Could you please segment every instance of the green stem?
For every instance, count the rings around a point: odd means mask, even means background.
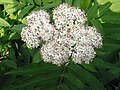
[[[66,69],[66,66],[64,66],[63,69],[62,74],[61,74],[59,83],[58,88],[60,88],[60,86],[64,78],[64,74]]]

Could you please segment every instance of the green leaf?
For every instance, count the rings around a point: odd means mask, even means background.
[[[61,83],[60,88],[59,90],[70,90],[68,86],[66,84],[62,84]]]
[[[21,36],[17,33],[13,32],[15,33],[11,38],[10,36],[10,40],[20,40],[21,38]]]
[[[66,0],[64,1],[70,5],[72,5],[73,1],[74,0]]]
[[[105,11],[106,13],[109,9],[109,7],[113,4],[109,2],[108,2],[106,3],[105,4],[100,6],[98,10],[98,15],[99,17],[105,14]]]
[[[0,41],[0,52],[1,54],[3,47],[3,45]]]
[[[16,68],[17,66],[15,62],[16,61],[10,60],[4,60],[0,63],[2,63],[2,65],[12,68]]]
[[[37,83],[41,83],[42,84],[42,82],[46,82],[47,85],[49,83],[50,84],[51,82],[48,82],[49,81],[49,79],[52,79],[56,81],[56,79],[54,79],[59,77],[59,73],[53,73],[52,72],[47,74],[35,75],[35,76],[28,77],[27,79],[21,80],[10,87],[9,87],[9,90],[18,89],[18,88],[22,88],[22,87],[25,88],[29,86],[33,86],[36,85]],[[52,81],[52,80],[51,81]]]
[[[109,82],[117,78],[114,74],[112,74],[111,72],[109,72],[109,70],[107,71],[100,72],[98,73],[97,77],[99,77],[99,80],[102,81],[102,82],[104,85],[107,85]],[[100,77],[99,76],[100,76]]]
[[[16,2],[14,3],[8,4],[4,4],[4,10],[6,11],[8,9],[13,8],[19,4],[20,3]]]
[[[44,5],[54,2],[56,0],[42,0],[43,4]]]
[[[0,0],[0,4],[4,4],[15,3],[18,1],[14,0]]]
[[[5,33],[5,28],[1,28],[0,31],[0,38],[4,37]],[[1,41],[0,42],[2,45]]]
[[[19,0],[24,4],[28,3],[27,2],[27,0]]]
[[[36,52],[37,54],[38,50],[37,48],[32,49],[28,49],[27,47],[22,46],[22,48],[27,48],[29,52],[31,55],[29,55],[33,58],[35,54]]]
[[[22,18],[27,14],[28,14],[30,10],[35,6],[33,5],[28,5],[30,6],[26,6],[26,7],[22,9],[18,16],[18,19]]]
[[[20,47],[19,46],[19,51],[18,51],[20,55],[22,60],[23,60],[24,63],[28,64],[30,62],[30,58],[31,58],[29,51],[28,53],[28,48]]]
[[[39,73],[43,73],[54,70],[59,69],[54,66],[44,64],[38,63],[40,64],[33,64],[26,66],[20,67],[11,71],[6,73],[7,74],[13,74],[16,75],[14,74],[22,75],[26,75]]]
[[[74,1],[73,5],[77,7],[80,7],[81,9],[82,5],[82,0],[74,0]]]
[[[120,12],[120,1],[118,0],[97,0],[98,3],[102,5],[108,2],[111,2],[112,4],[110,8],[113,12]]]
[[[107,38],[118,40],[120,41],[120,33],[115,33],[111,35],[106,36],[108,37]]]
[[[108,69],[117,68],[115,65],[101,59],[97,58],[95,58],[93,62],[92,62],[95,67],[103,69]]]
[[[2,82],[0,82],[0,88],[1,90],[6,90],[5,88],[9,86],[15,81],[15,79],[16,78],[15,75],[2,75],[0,76],[0,81],[2,81]],[[7,90],[8,90],[8,89]]]
[[[98,56],[96,57],[107,62],[110,62],[115,63],[116,61],[115,57],[117,57],[118,50],[110,51],[109,48],[105,49],[104,53],[105,52],[107,54],[104,55]],[[114,66],[114,65],[113,64],[113,66]]]
[[[6,21],[4,19],[0,18],[0,27],[10,27],[10,24]]]
[[[82,5],[81,9],[86,10],[87,10],[90,4],[91,0],[82,0]]]
[[[105,4],[105,3],[113,1],[114,0],[98,0],[96,1],[100,4]]]
[[[103,49],[104,47],[105,51],[112,51],[120,49],[120,45],[119,44],[109,43],[104,43]]]
[[[91,20],[91,23],[94,24],[92,25],[98,29],[98,30],[102,35],[103,37],[105,35],[104,32],[103,28],[101,24],[98,20]]]
[[[104,43],[115,44],[119,45],[120,43],[118,40],[112,39],[106,37],[106,38],[103,39],[105,40]],[[104,48],[104,45],[103,46]]]
[[[41,5],[41,0],[34,0],[37,5]]]
[[[119,77],[120,75],[120,68],[113,68],[115,69],[111,69],[107,72],[113,73],[112,74]]]
[[[28,3],[33,4],[34,4],[34,1],[32,0],[26,0]]]
[[[15,49],[14,48],[10,48],[9,50],[8,57],[12,60],[16,61]]]
[[[39,63],[41,61],[40,52],[39,51],[34,55],[33,62],[34,63]]]
[[[88,19],[89,21],[93,19],[98,17],[97,14],[97,10],[99,5],[95,3],[93,6],[88,9],[87,13]]]
[[[39,87],[36,89],[34,90],[60,90],[58,88],[58,84],[56,83],[51,83],[53,84],[49,84],[44,86],[43,85]]]
[[[115,2],[113,2],[112,6],[110,8],[113,12],[120,13],[120,1],[118,0]]]
[[[10,34],[8,40],[9,40],[14,37],[16,33],[14,32]]]
[[[108,13],[102,16],[101,19],[103,22],[107,22],[113,24],[120,24],[120,13],[108,12]]]
[[[6,10],[7,14],[9,14],[9,15],[19,10],[26,5],[22,4],[18,4],[16,7],[12,8]]]
[[[57,6],[62,3],[61,0],[57,0],[52,3],[48,4],[47,4],[40,8],[43,9],[49,9]]]
[[[66,79],[64,79],[65,84],[71,89],[69,90],[78,90],[80,89],[75,86],[77,85],[75,85]],[[86,90],[87,90],[87,89],[86,88]]]
[[[34,11],[39,10],[42,8],[40,6],[36,6],[33,10],[36,10]]]
[[[97,79],[96,78],[95,76],[94,76],[90,73],[81,67],[82,66],[76,65],[69,65],[68,67],[69,67],[71,71],[72,69],[73,74],[74,72],[76,76],[77,75],[79,78],[80,79],[84,82],[85,82],[89,85],[92,90],[105,90],[105,89],[102,83]]]
[[[79,7],[83,10],[87,10],[89,6],[91,1],[89,0],[74,0],[74,6]]]
[[[70,73],[66,73],[64,77],[75,86],[81,90],[82,89],[85,87],[84,83],[83,83],[73,75]]]
[[[105,23],[106,24],[102,24],[104,30],[106,35],[115,34],[116,33],[120,33],[120,25],[119,24],[115,24]]]
[[[114,80],[120,76],[120,68],[113,68],[115,69],[111,69],[107,71],[99,73],[99,75],[98,76],[101,81],[102,81],[104,85],[107,85],[110,81]],[[99,76],[100,74],[100,78]]]
[[[27,25],[24,24],[21,24],[13,26],[12,30],[18,33],[19,35],[21,32],[23,27]]]
[[[97,72],[97,71],[93,64],[82,64],[83,67],[88,70],[92,72]]]

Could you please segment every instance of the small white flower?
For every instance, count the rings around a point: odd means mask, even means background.
[[[29,14],[26,21],[27,23],[27,25],[32,25],[37,22],[38,22],[44,25],[45,24],[50,22],[50,15],[44,10],[37,10],[39,11],[34,11]]]
[[[92,46],[97,48],[102,47],[102,36],[101,36],[99,32],[98,34],[98,30],[97,32],[96,28],[88,26],[83,26],[73,25],[73,27],[71,29],[70,35],[71,35],[76,43],[80,43],[79,42],[83,44]]]
[[[34,11],[28,15],[27,20],[27,26],[22,29],[22,33],[21,34],[22,40],[26,42],[27,43],[27,47],[29,48],[33,48],[38,47],[41,40],[45,41],[47,42],[53,38],[53,33],[54,35],[55,30],[54,26],[49,23],[50,21],[50,16],[47,12],[43,10],[38,10],[40,11]]]
[[[55,23],[56,28],[58,29],[63,28],[70,27],[75,24],[80,25],[84,25],[87,20],[87,18],[85,14],[85,12],[78,8],[72,6],[72,7],[69,5],[65,3],[58,6],[58,7],[53,10],[53,19]]]
[[[54,41],[52,41],[44,45],[41,49],[41,54],[44,61],[45,62],[55,64],[59,66],[60,66],[68,62],[70,60],[68,60],[70,56],[70,52],[68,47],[67,49],[67,47],[63,45],[58,42]]]
[[[76,44],[76,46],[74,48],[74,50],[72,54],[73,60],[75,63],[82,64],[84,61],[86,64],[90,64],[88,63],[91,62],[95,56],[96,52],[95,52],[93,47],[88,45],[84,45],[83,43],[83,45],[80,43]]]
[[[27,26],[23,28],[21,34],[22,40],[26,42],[28,48],[34,48],[39,46],[39,41],[37,37],[35,36],[34,35],[30,27]]]
[[[47,42],[48,41],[52,39],[53,37],[54,32],[55,34],[55,30],[54,26],[48,23],[44,24],[46,25],[42,25],[39,23],[35,23],[37,24],[33,24],[32,27],[31,27],[33,32],[35,36],[42,39],[42,40]]]

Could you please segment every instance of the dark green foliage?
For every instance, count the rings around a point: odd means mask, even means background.
[[[120,3],[120,1],[118,0],[0,0],[0,90],[120,90],[120,5],[116,5]],[[46,9],[51,13],[52,9],[57,6],[64,2],[65,2],[80,8],[86,11],[88,19],[88,24],[97,28],[100,33],[102,34],[103,38],[103,47],[99,49],[96,49],[97,54],[93,61],[89,64],[85,64],[79,65],[75,64],[71,61],[68,65],[64,65],[59,67],[54,65],[44,63],[40,55],[39,49],[29,49],[27,48],[25,43],[21,40],[20,34],[22,29],[25,25],[26,16],[33,10]]]

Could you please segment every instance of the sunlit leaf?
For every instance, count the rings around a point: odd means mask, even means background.
[[[0,18],[0,26],[4,27],[2,26],[6,27],[10,27],[10,24],[6,21],[4,19]]]
[[[120,12],[120,1],[118,0],[97,0],[99,4],[102,4],[100,5],[107,3],[107,2],[111,2],[112,4],[113,5],[109,8],[113,11],[116,12]]]
[[[0,0],[0,4],[5,4],[10,3],[8,4],[12,3],[16,3],[18,1],[16,0]]]
[[[98,15],[99,17],[104,14],[105,14],[105,11],[106,13],[109,9],[109,7],[113,4],[109,2],[108,3],[104,3],[106,4],[100,6],[98,10]]]

